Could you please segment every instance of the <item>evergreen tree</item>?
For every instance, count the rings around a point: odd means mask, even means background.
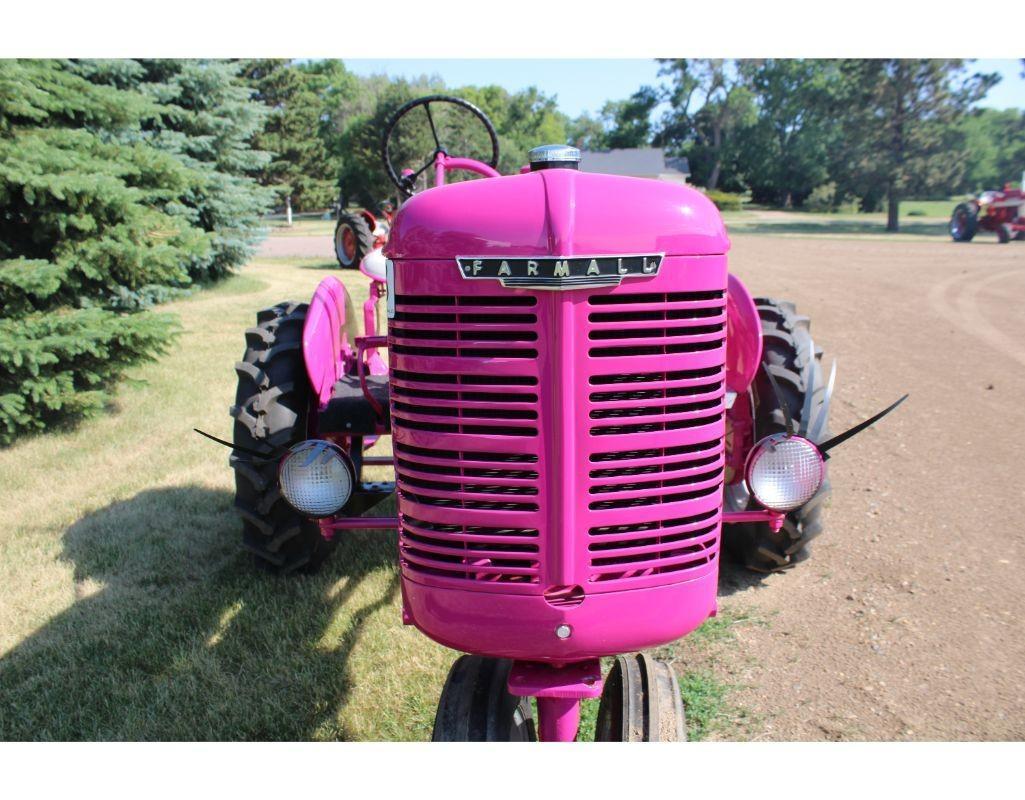
[[[335,87],[330,81],[339,77],[336,70],[328,69],[319,72],[313,68],[304,69],[285,60],[264,59],[242,62],[242,74],[255,93],[254,97],[270,111],[265,125],[255,138],[254,146],[273,154],[260,173],[260,182],[274,191],[282,204],[288,196],[295,210],[313,210],[332,206],[338,195],[338,180],[341,164],[339,151],[329,152],[325,138],[330,137],[338,147],[338,136],[329,124],[332,109],[337,109],[340,94],[344,97],[345,87]]]
[[[39,430],[55,418],[93,412],[105,403],[107,387],[131,364],[160,352],[174,329],[171,317],[149,313],[118,313],[117,308],[136,307],[155,296],[157,287],[177,289],[190,285],[189,265],[209,260],[212,248],[209,234],[189,224],[187,217],[164,212],[204,186],[204,176],[146,142],[142,127],[159,117],[159,108],[142,93],[92,84],[57,61],[0,61],[0,395],[0,442],[7,443],[24,430]]]
[[[259,186],[255,176],[269,164],[270,155],[252,146],[268,115],[266,107],[251,99],[252,91],[239,76],[240,65],[216,60],[163,59],[159,60],[113,60],[73,62],[71,68],[91,81],[137,91],[152,101],[158,112],[141,124],[146,143],[173,155],[186,166],[203,175],[205,180],[164,207],[168,214],[181,217],[209,234],[210,250],[207,257],[189,263],[189,276],[196,281],[219,279],[246,262],[263,230],[261,218],[273,202],[273,191]]]

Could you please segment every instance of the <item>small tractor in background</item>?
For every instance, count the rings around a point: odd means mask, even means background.
[[[344,269],[357,269],[365,257],[376,249],[380,249],[386,243],[390,225],[395,213],[395,205],[389,198],[378,203],[378,215],[365,208],[346,209],[341,203],[338,211],[334,239],[335,254],[340,266]]]
[[[970,242],[979,230],[994,232],[1000,243],[1008,243],[1011,239],[1025,240],[1025,174],[1023,174],[1022,188],[1015,189],[1006,183],[1002,191],[984,191],[977,198],[958,204],[951,217],[949,229],[954,242]]]

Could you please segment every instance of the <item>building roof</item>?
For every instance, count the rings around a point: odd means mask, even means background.
[[[674,181],[685,181],[690,174],[689,165],[686,158],[666,158],[664,148],[648,148],[613,149],[608,151],[583,151],[581,155],[580,170],[587,172],[653,178]]]

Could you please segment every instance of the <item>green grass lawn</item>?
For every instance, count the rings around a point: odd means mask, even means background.
[[[281,579],[261,573],[241,549],[227,450],[192,433],[193,426],[229,438],[235,362],[243,353],[243,329],[253,324],[255,311],[284,299],[306,299],[333,262],[257,261],[219,287],[166,306],[179,315],[184,332],[159,362],[139,367],[121,388],[109,413],[73,428],[28,439],[0,452],[0,482],[4,487],[6,519],[0,538],[0,739],[209,740],[421,740],[429,738],[437,697],[454,654],[401,623],[395,532],[349,533],[319,575]],[[687,658],[678,661],[693,736],[729,731],[728,689],[706,660],[702,637],[659,651],[671,658],[686,648]],[[345,274],[358,306],[366,296],[365,282]],[[584,708],[585,731],[593,728],[596,702]],[[369,476],[385,479],[390,470],[375,468]]]
[[[869,213],[817,213],[804,211],[755,208],[723,212],[723,217],[729,230],[741,233],[761,233],[788,236],[823,236],[847,238],[852,237],[868,237],[901,241],[929,240],[949,237],[948,224],[950,215],[960,199],[945,200],[907,200],[900,204],[899,214],[900,232],[892,233],[886,232],[886,216],[885,212]]]
[[[283,219],[269,219],[264,222],[268,228],[269,235],[276,237],[283,236],[305,236],[318,235],[333,236],[336,224],[335,220],[325,220],[317,218],[296,218],[291,226],[286,225]]]

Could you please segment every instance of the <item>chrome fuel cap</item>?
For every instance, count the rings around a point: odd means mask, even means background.
[[[563,168],[578,169],[581,156],[579,149],[568,145],[548,144],[533,148],[529,153],[529,161],[531,171],[554,168]]]

